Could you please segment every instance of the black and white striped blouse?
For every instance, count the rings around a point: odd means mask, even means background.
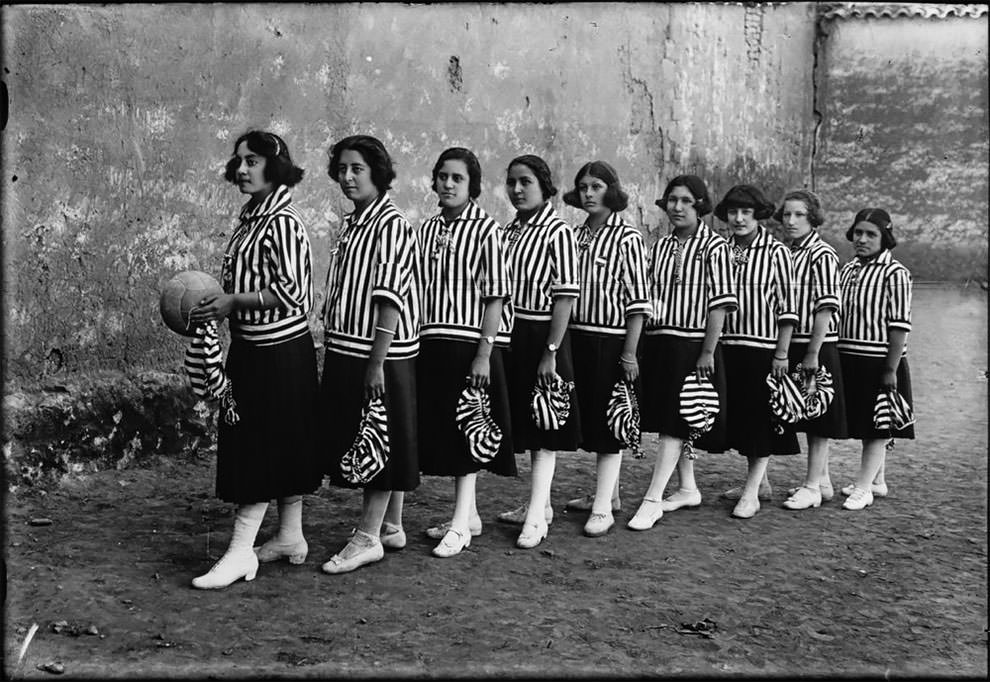
[[[722,342],[726,345],[737,345],[774,350],[780,325],[785,322],[795,323],[798,319],[795,311],[792,284],[792,263],[787,247],[775,239],[763,226],[759,225],[753,241],[745,248],[740,246],[732,234],[728,240],[733,265],[735,289],[738,299],[738,309],[732,314],[727,316],[723,330]]]
[[[291,205],[291,193],[288,187],[280,185],[263,201],[252,209],[246,203],[239,214],[240,221],[226,248],[221,276],[223,290],[229,294],[256,292],[267,288],[278,300],[279,306],[266,310],[239,310],[228,316],[231,337],[259,345],[272,345],[299,337],[309,332],[307,316],[313,306],[313,292],[310,242],[301,217]]]
[[[841,306],[841,316],[838,347],[841,352],[871,356],[886,356],[890,329],[902,329],[909,333],[911,329],[911,312],[912,282],[910,271],[893,258],[889,250],[883,250],[879,256],[865,264],[857,258],[845,264],[840,272]]]
[[[738,305],[730,263],[729,247],[727,241],[701,221],[697,231],[681,245],[673,231],[658,240],[653,247],[648,268],[648,278],[652,301],[652,311],[645,335],[670,335],[699,340],[704,338],[709,311],[724,306],[728,312],[734,311]]]
[[[448,224],[441,213],[429,219],[421,228],[423,288],[423,314],[420,334],[422,338],[442,338],[477,341],[480,337],[486,303],[493,298],[505,299],[496,339],[496,344],[509,345],[513,319],[510,282],[503,247],[501,226],[474,202],[470,201],[461,214]]]
[[[838,341],[839,317],[838,313],[840,304],[838,283],[839,261],[834,248],[822,239],[816,231],[812,230],[806,237],[799,242],[792,243],[790,251],[794,269],[793,286],[795,293],[795,309],[799,319],[792,335],[792,342],[807,342],[812,336],[815,314],[824,309],[831,308],[834,312],[831,318],[824,339],[825,343]]]
[[[547,321],[551,319],[553,300],[557,297],[578,297],[580,289],[577,277],[574,235],[572,228],[558,216],[551,204],[548,202],[525,223],[521,225],[517,217],[508,226],[505,232],[507,260],[509,265],[514,311],[517,319]]]
[[[643,239],[639,230],[625,223],[619,213],[613,212],[602,226],[593,234],[587,224],[580,225],[575,231],[579,268],[580,295],[573,309],[570,326],[575,329],[601,334],[624,335],[626,318],[638,314],[648,315],[651,309],[649,304]]]
[[[399,309],[399,319],[386,359],[406,359],[418,354],[421,311],[420,251],[417,235],[385,192],[358,215],[352,213],[345,216],[342,234],[331,253],[323,314],[326,348],[339,353],[360,357],[369,357],[373,346],[376,323],[374,299],[378,298],[390,301]]]

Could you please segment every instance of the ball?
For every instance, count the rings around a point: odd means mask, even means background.
[[[201,271],[189,270],[177,274],[163,286],[160,298],[160,313],[165,324],[173,331],[184,336],[194,337],[196,333],[190,322],[190,315],[201,299],[210,294],[219,294],[224,293],[218,282],[210,275]]]

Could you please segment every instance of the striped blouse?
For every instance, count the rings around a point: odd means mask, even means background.
[[[796,323],[798,317],[795,311],[792,283],[792,264],[787,247],[775,239],[763,226],[759,224],[754,240],[745,248],[738,246],[734,234],[728,239],[735,277],[734,281],[738,299],[738,307],[734,314],[727,316],[723,330],[722,342],[726,345],[737,345],[768,349],[775,349],[779,325],[785,322]]]
[[[794,268],[793,287],[795,291],[795,307],[798,317],[798,321],[792,336],[792,342],[807,342],[812,336],[815,314],[821,310],[830,308],[834,310],[824,338],[824,342],[836,342],[838,338],[839,317],[838,312],[840,302],[838,280],[839,260],[834,248],[824,241],[816,231],[812,230],[804,239],[791,245],[791,256]]]
[[[626,318],[638,314],[649,315],[651,308],[649,304],[643,240],[639,230],[625,223],[619,213],[613,212],[594,235],[586,224],[579,226],[575,232],[578,253],[580,293],[572,314],[571,325],[574,329],[602,334],[624,335]]]
[[[423,315],[420,335],[424,338],[442,338],[477,341],[480,337],[486,303],[491,298],[505,299],[496,339],[496,344],[509,345],[513,319],[509,274],[503,251],[502,227],[474,202],[470,201],[462,213],[448,224],[441,213],[431,218],[421,228],[423,288]]]
[[[730,262],[730,253],[727,241],[701,221],[697,231],[681,245],[673,232],[659,239],[653,247],[648,268],[648,279],[652,299],[652,312],[645,335],[670,335],[699,340],[704,338],[709,311],[724,306],[729,313],[739,307]]]
[[[842,311],[838,344],[839,351],[846,353],[871,356],[886,356],[889,329],[902,329],[910,333],[911,323],[912,278],[909,271],[892,257],[890,250],[884,250],[876,258],[865,264],[857,258],[845,264],[840,272],[841,306]]]
[[[526,224],[521,224],[517,217],[508,225],[505,236],[507,260],[509,266],[515,317],[519,319],[549,321],[551,317],[553,300],[557,297],[578,297],[580,290],[577,275],[574,236],[571,227],[559,217],[548,201]]]
[[[376,320],[374,299],[379,298],[392,302],[399,310],[399,321],[387,355],[388,360],[412,358],[419,353],[420,295],[419,245],[416,234],[387,194],[383,193],[359,215],[352,213],[345,216],[342,233],[335,247],[331,252],[323,314],[326,348],[335,352],[365,358],[370,356],[374,341]]]
[[[231,336],[261,346],[277,344],[309,333],[307,316],[313,306],[313,292],[310,242],[301,217],[291,205],[291,193],[288,187],[280,185],[262,202],[251,210],[246,203],[240,213],[238,226],[234,231],[225,251],[221,279],[225,293],[232,294],[259,291],[266,288],[277,298],[279,306],[266,310],[239,310],[228,316]]]

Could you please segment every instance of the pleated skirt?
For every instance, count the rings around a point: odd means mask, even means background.
[[[873,426],[873,415],[877,397],[880,391],[880,381],[883,370],[884,358],[844,353],[840,351],[839,355],[846,392],[846,418],[848,429],[848,438],[861,439],[915,439],[914,425],[896,431],[880,431]],[[913,398],[909,365],[906,357],[901,357],[896,374],[897,390],[913,409]]]
[[[384,364],[385,393],[384,399],[387,415],[389,442],[389,457],[383,470],[364,485],[352,484],[343,477],[339,463],[356,438],[364,405],[364,380],[368,359],[346,355],[328,349],[325,355],[320,394],[320,422],[322,426],[322,454],[323,469],[332,485],[345,488],[366,488],[374,490],[388,490],[411,491],[419,486],[416,381],[416,359],[386,360]]]
[[[226,375],[231,382],[239,422],[228,426],[221,416],[218,426],[216,496],[225,501],[240,504],[263,502],[276,498],[314,492],[322,484],[322,471],[316,454],[318,379],[316,356],[312,336],[308,333],[301,337],[271,346],[258,346],[242,340],[232,339],[225,366]]]
[[[731,345],[724,345],[723,352],[725,367],[728,411],[726,429],[726,446],[747,457],[763,457],[771,455],[793,455],[801,452],[795,431],[785,428],[783,434],[776,434],[769,404],[770,392],[766,379],[771,370],[774,350]]]
[[[690,434],[689,426],[680,415],[680,392],[687,374],[694,372],[703,341],[666,335],[644,336],[641,344],[642,352],[641,373],[643,386],[642,431],[664,435],[686,440]],[[725,369],[721,345],[717,343],[714,354],[715,371],[710,380],[719,398],[719,411],[710,430],[694,442],[695,447],[714,453],[724,452],[725,447],[727,413]]]
[[[506,356],[514,450],[519,453],[531,450],[544,449],[562,452],[576,451],[581,442],[580,423],[580,410],[576,395],[572,390],[570,414],[566,422],[558,430],[548,431],[538,429],[531,411],[531,398],[536,382],[538,365],[545,349],[549,322],[515,319],[510,348]],[[564,335],[556,356],[556,372],[564,381],[574,381],[574,374],[570,331]]]
[[[460,476],[485,470],[504,476],[516,476],[517,472],[513,448],[508,388],[501,348],[493,348],[490,358],[490,382],[487,389],[492,411],[492,418],[502,431],[501,446],[493,459],[485,464],[478,463],[470,454],[464,436],[455,422],[457,403],[464,388],[477,350],[477,342],[436,339],[423,339],[417,361],[417,401],[424,409],[418,410],[419,466],[423,475]]]

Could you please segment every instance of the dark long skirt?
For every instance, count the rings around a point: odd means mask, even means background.
[[[364,379],[368,360],[328,350],[325,355],[323,376],[321,385],[320,418],[324,431],[324,448],[321,453],[324,469],[333,485],[340,487],[407,491],[414,490],[419,484],[417,437],[416,359],[388,360],[384,363],[385,387],[384,401],[387,414],[390,454],[384,469],[364,485],[355,485],[343,478],[340,467],[341,460],[353,443],[358,431],[364,400]]]
[[[316,427],[318,387],[316,356],[312,337],[308,333],[300,338],[269,346],[258,346],[242,340],[232,339],[226,362],[226,373],[231,382],[239,420],[235,425],[227,425],[221,417],[218,428],[216,496],[225,501],[240,504],[264,502],[276,498],[314,492],[322,483],[322,472],[316,454]]]
[[[582,440],[581,449],[600,454],[618,453],[625,446],[616,439],[607,422],[606,414],[613,386],[625,376],[619,363],[625,340],[625,336],[609,335],[573,330],[572,340],[576,389],[580,408]],[[637,399],[641,399],[641,383],[638,379],[634,386]]]
[[[801,453],[796,434],[793,430],[785,429],[783,434],[777,434],[774,429],[771,411],[769,405],[770,392],[766,379],[771,370],[774,350],[732,345],[726,345],[723,349],[726,373],[728,416],[726,432],[726,444],[741,455],[749,457],[762,457],[772,455],[792,455]]]
[[[553,431],[545,431],[538,428],[531,412],[532,392],[536,383],[538,365],[545,349],[549,323],[516,319],[512,334],[510,351],[506,356],[514,450],[518,453],[533,450],[576,451],[580,443],[580,411],[576,394],[572,390],[570,416],[562,427]],[[556,356],[556,373],[566,381],[574,381],[570,332],[565,332]]]
[[[880,431],[873,426],[873,415],[877,397],[880,391],[880,380],[883,370],[884,358],[851,354],[840,351],[839,354],[846,391],[846,417],[848,428],[848,438],[861,439],[914,439],[915,435],[913,425],[897,431]],[[906,357],[901,357],[896,374],[898,393],[913,407],[913,402],[910,371]]]
[[[643,386],[642,431],[661,434],[685,440],[690,436],[689,426],[680,415],[680,392],[687,375],[694,372],[703,341],[665,335],[645,336],[641,344],[642,348],[641,374]],[[725,447],[727,412],[725,370],[721,344],[717,344],[714,353],[715,371],[710,380],[718,395],[720,408],[711,429],[694,442],[695,447],[714,453],[724,452]]]
[[[825,438],[842,439],[847,437],[845,389],[839,355],[835,342],[824,342],[820,348],[818,360],[819,366],[827,368],[833,379],[834,396],[828,410],[820,417],[811,421],[803,420],[788,427],[792,431]],[[804,359],[808,344],[804,342],[796,342],[791,344],[788,350],[789,368],[792,372],[796,365]]]
[[[500,475],[517,476],[511,433],[509,396],[501,348],[493,348],[490,358],[490,381],[487,391],[490,399],[493,419],[503,433],[500,449],[492,460],[485,464],[480,464],[470,455],[464,436],[457,426],[455,417],[458,400],[467,383],[466,379],[477,350],[477,342],[460,341],[441,339],[423,339],[417,362],[417,388],[418,404],[425,407],[418,410],[419,462],[421,474],[443,476],[462,476],[484,469]]]

